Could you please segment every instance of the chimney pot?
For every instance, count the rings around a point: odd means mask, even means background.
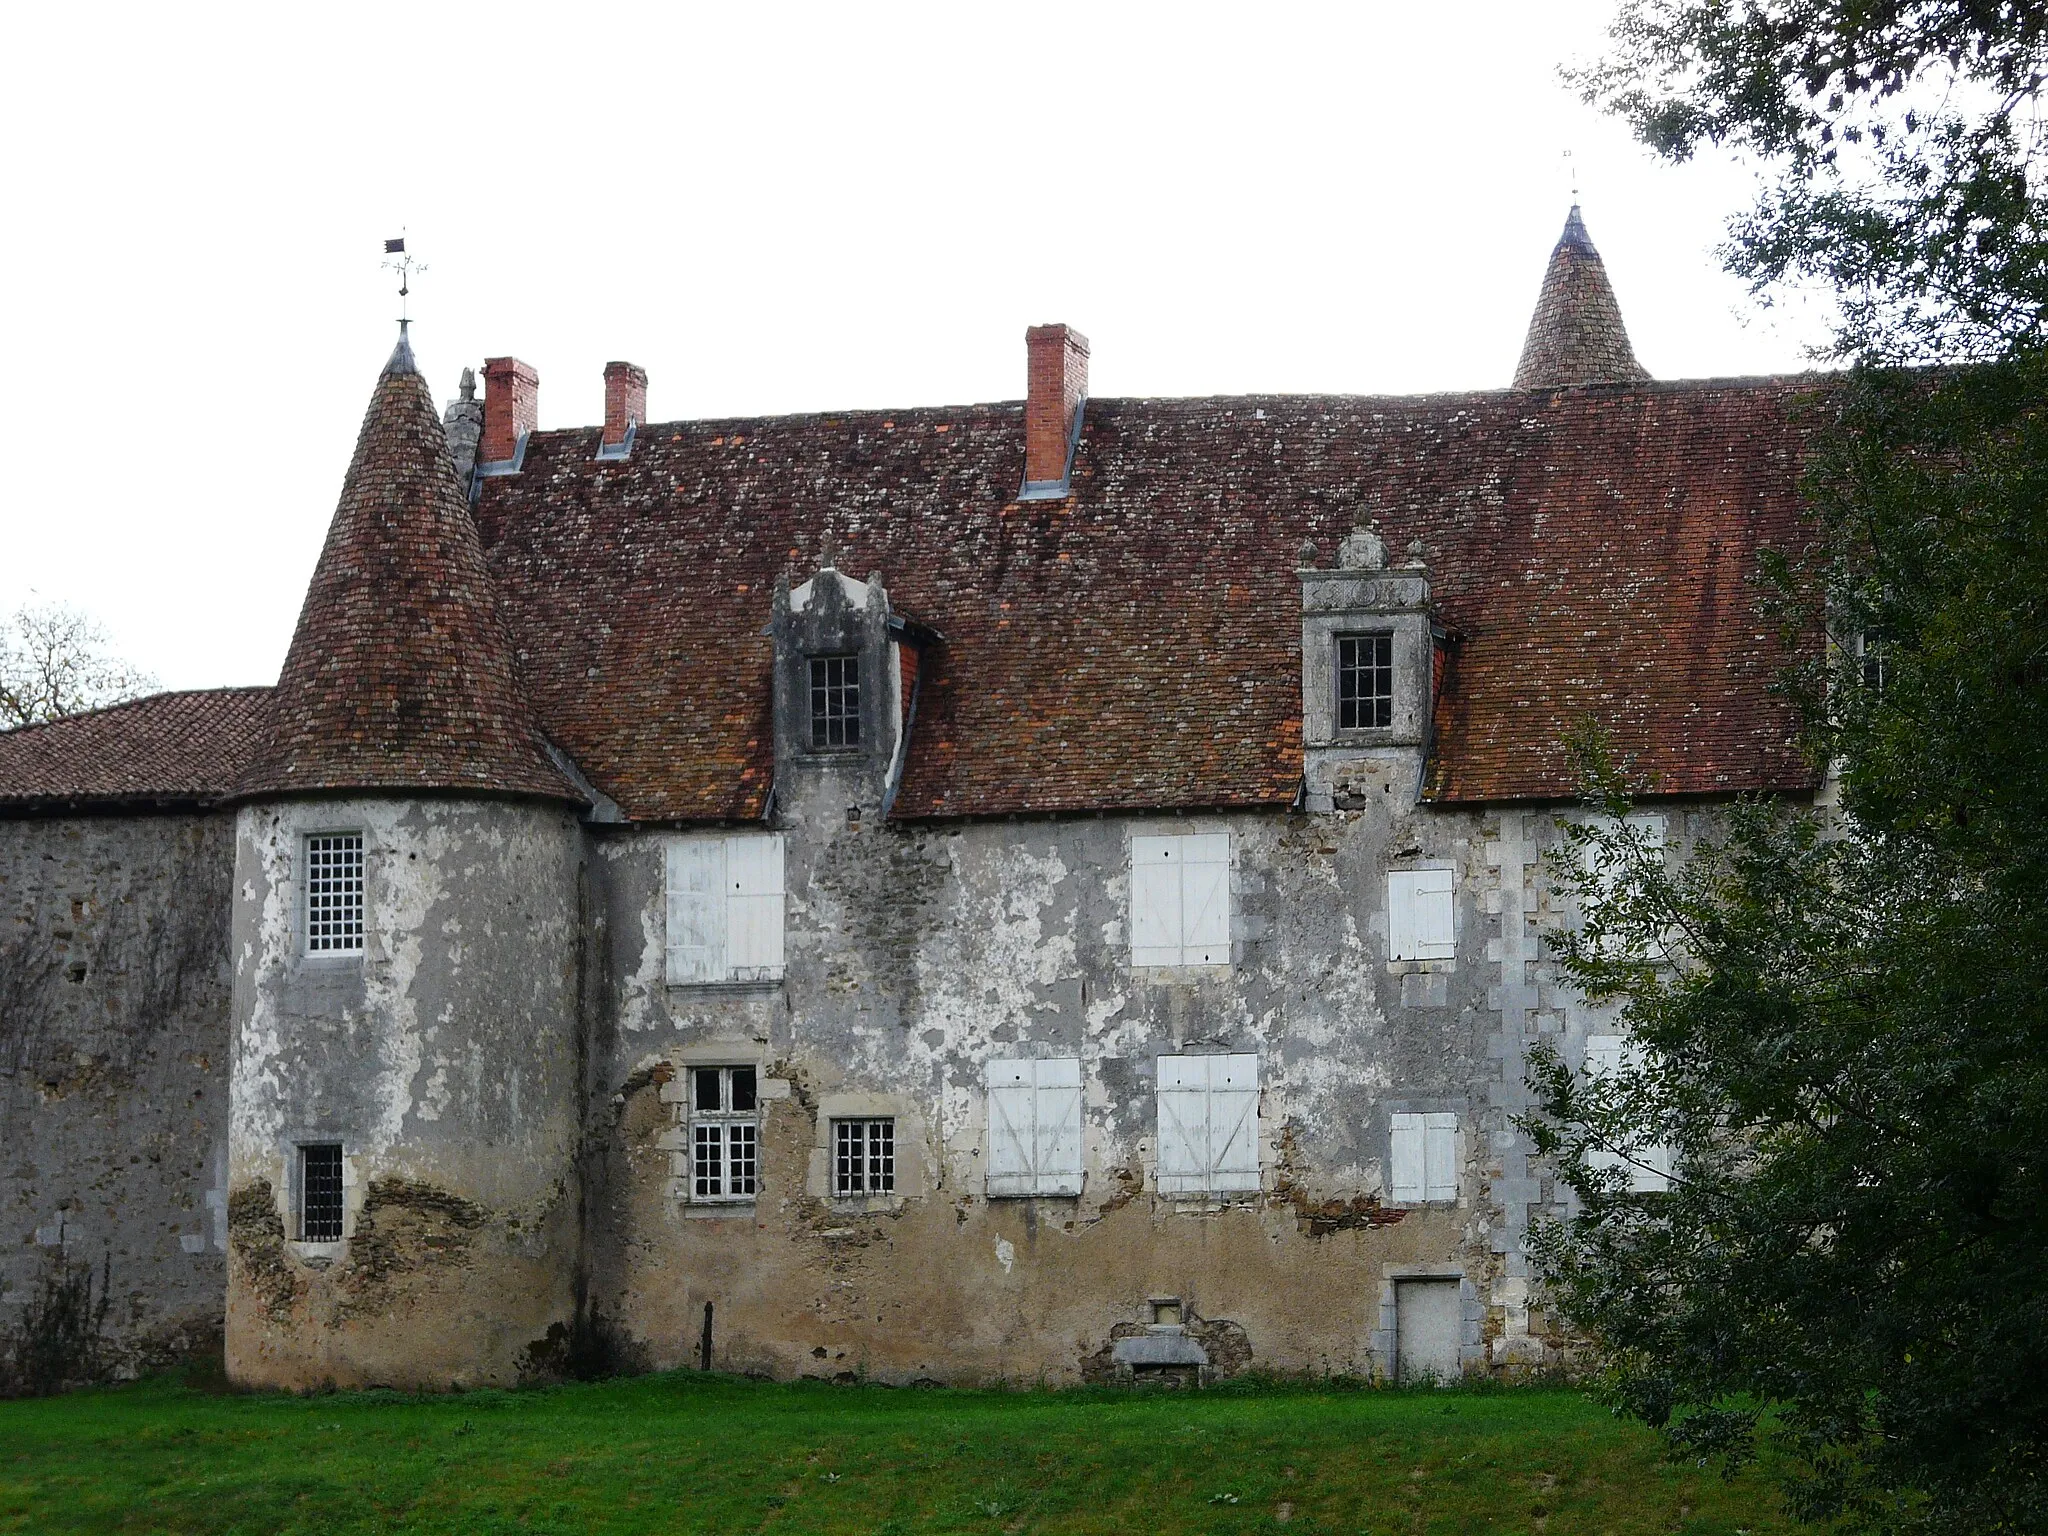
[[[1075,412],[1088,395],[1089,342],[1085,336],[1065,324],[1047,324],[1027,329],[1028,378],[1026,408],[1026,483],[1062,483],[1069,473],[1068,451],[1072,438]]]
[[[485,392],[484,425],[480,456],[484,463],[504,463],[516,457],[519,440],[537,426],[538,373],[532,366],[512,357],[486,358],[484,365]]]
[[[605,408],[602,444],[608,448],[623,445],[629,428],[645,422],[647,375],[645,370],[629,362],[611,361],[604,368]]]

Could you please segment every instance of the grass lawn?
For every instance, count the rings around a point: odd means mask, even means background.
[[[678,1373],[603,1384],[425,1398],[383,1393],[305,1397],[211,1395],[160,1382],[51,1400],[0,1402],[0,1531],[339,1532],[1237,1532],[1273,1530],[1356,1533],[1766,1533],[1790,1529],[1764,1484],[1666,1464],[1653,1437],[1568,1391],[1369,1391],[1233,1387],[1190,1394],[1016,1393],[759,1383]]]

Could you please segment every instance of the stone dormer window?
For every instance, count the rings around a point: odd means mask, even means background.
[[[859,661],[858,655],[813,656],[809,661],[811,744],[814,749],[825,750],[859,747],[861,740]]]
[[[1392,724],[1394,690],[1393,633],[1387,630],[1361,634],[1336,636],[1338,729],[1344,730],[1383,728]]]

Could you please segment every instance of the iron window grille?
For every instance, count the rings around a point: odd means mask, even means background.
[[[860,745],[860,705],[857,655],[813,657],[810,661],[811,742],[814,749],[852,748]]]
[[[305,839],[305,915],[307,953],[359,953],[363,950],[364,882],[363,836],[360,832],[312,835]]]
[[[833,1193],[839,1197],[858,1197],[895,1192],[894,1124],[892,1117],[833,1121]]]
[[[758,1190],[758,1120],[756,1067],[751,1066],[692,1068],[690,1090],[691,1200],[701,1202],[752,1201]]]
[[[299,1148],[300,1240],[308,1242],[339,1242],[343,1236],[343,1212],[342,1147],[337,1143],[303,1144]]]
[[[1343,730],[1386,727],[1392,724],[1393,681],[1392,632],[1337,636],[1338,727]]]
[[[1871,633],[1865,633],[1857,637],[1856,647],[1862,687],[1874,697],[1881,698],[1885,689],[1887,667],[1886,646],[1881,636]]]

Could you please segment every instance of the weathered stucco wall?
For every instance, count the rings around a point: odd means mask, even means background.
[[[16,1332],[32,1294],[54,1263],[88,1264],[108,1276],[108,1364],[121,1373],[156,1367],[219,1340],[223,1299],[229,1006],[228,908],[233,818],[219,814],[0,820],[0,1213],[0,1336]]]
[[[567,811],[523,804],[367,798],[245,807],[236,825],[233,937],[237,1031],[232,1061],[227,1358],[231,1377],[247,1384],[445,1386],[516,1380],[529,1347],[572,1316],[577,1247],[582,833]],[[363,832],[366,947],[359,957],[304,954],[299,863],[305,834]],[[343,1242],[302,1243],[294,1201],[295,1147],[308,1141],[341,1143],[346,1211]]]
[[[1539,933],[1575,917],[1540,856],[1559,840],[1549,813],[1415,808],[1410,789],[1337,814],[1072,819],[930,828],[848,827],[845,789],[826,774],[779,787],[778,823],[787,828],[788,976],[780,986],[666,986],[663,967],[662,844],[668,834],[637,830],[601,835],[595,860],[609,1006],[593,1072],[592,1298],[661,1365],[700,1359],[706,1303],[713,1305],[713,1362],[773,1374],[864,1372],[884,1378],[1071,1380],[1100,1368],[1112,1329],[1143,1323],[1148,1295],[1179,1295],[1197,1316],[1243,1330],[1233,1363],[1283,1371],[1384,1372],[1392,1362],[1394,1281],[1423,1274],[1460,1279],[1465,1368],[1541,1364],[1547,1350],[1518,1239],[1555,1191],[1533,1173],[1510,1117],[1524,1105],[1523,1054],[1535,1038],[1556,1037],[1572,1060],[1600,1018],[1554,986]],[[1263,1188],[1256,1197],[1186,1201],[1156,1195],[1155,1057],[1182,1052],[1251,1052],[1260,1058]],[[1014,1055],[1082,1058],[1087,1182],[1079,1199],[989,1199],[984,1195],[985,1060]],[[1233,851],[1231,964],[1135,972],[1128,962],[1128,840],[1134,833],[1228,831]],[[765,1075],[761,1193],[752,1208],[689,1205],[682,1180],[683,1068],[710,1063],[756,1063]],[[906,1187],[887,1202],[827,1199],[817,1154],[834,1100],[895,1116]],[[1389,963],[1386,942],[1386,869],[1452,868],[1457,912],[1454,960]],[[1457,1201],[1399,1208],[1388,1197],[1390,1116],[1407,1112],[1458,1116]],[[1670,841],[1682,846],[1711,810],[1667,809]]]

